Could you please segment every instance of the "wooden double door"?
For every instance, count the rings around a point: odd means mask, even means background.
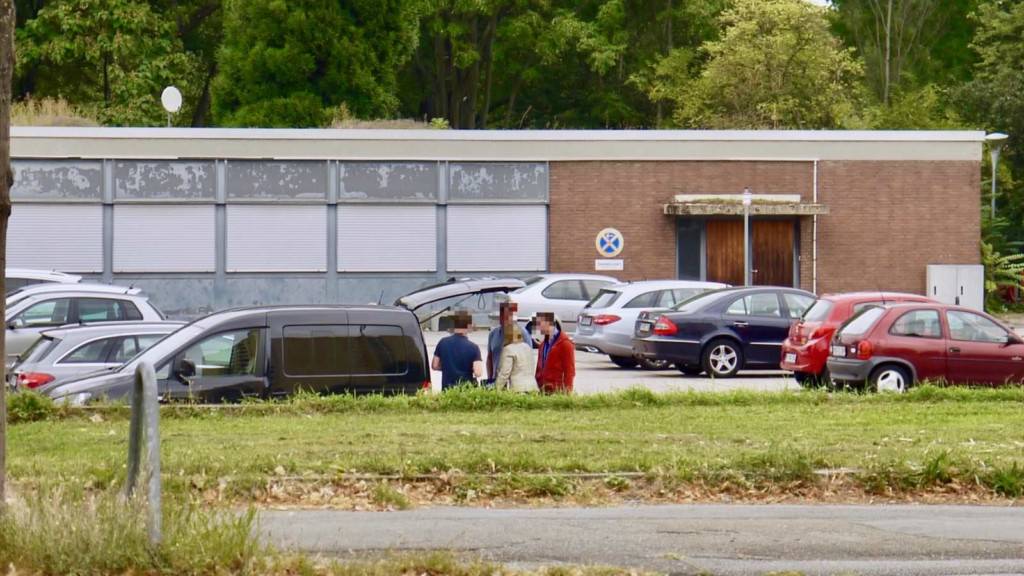
[[[794,282],[795,220],[750,220],[751,248],[751,284],[758,285],[793,286]],[[744,232],[742,219],[708,220],[705,227],[706,267],[706,280],[739,286],[744,284]]]

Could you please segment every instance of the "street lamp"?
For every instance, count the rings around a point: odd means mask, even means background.
[[[752,194],[748,186],[742,194],[742,204],[744,208],[744,285],[747,286],[751,285],[751,272],[750,249],[749,224],[749,218],[750,208],[752,201]]]
[[[991,204],[990,212],[993,219],[996,217],[997,171],[1001,149],[1009,135],[998,133],[988,134],[984,139],[989,143],[992,172],[991,185],[991,196],[990,200]]]
[[[172,114],[176,113],[180,110],[182,103],[182,96],[179,90],[174,86],[168,86],[163,91],[161,95],[161,102],[163,107],[167,113],[167,127],[171,127],[172,123],[171,122]]]

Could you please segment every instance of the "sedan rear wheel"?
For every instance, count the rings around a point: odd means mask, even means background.
[[[609,355],[610,360],[619,367],[628,369],[636,367],[638,363],[637,359],[631,356],[619,356]]]
[[[909,373],[905,368],[892,364],[878,367],[871,375],[869,381],[872,389],[878,392],[887,392],[902,393],[906,392],[911,383],[911,377]]]
[[[723,378],[730,377],[736,374],[743,364],[743,357],[738,345],[730,340],[717,340],[710,343],[704,350],[702,361],[704,370],[711,376]]]

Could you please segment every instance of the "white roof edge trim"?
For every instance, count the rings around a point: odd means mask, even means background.
[[[983,142],[987,133],[980,130],[935,131],[805,130],[467,130],[315,129],[215,128],[140,128],[15,126],[11,128],[11,139],[54,138],[81,139],[198,139],[388,141],[555,141],[559,142],[632,141],[779,141],[802,142]]]

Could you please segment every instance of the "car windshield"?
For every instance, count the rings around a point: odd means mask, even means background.
[[[802,319],[805,321],[814,322],[820,322],[825,320],[833,307],[833,303],[827,300],[819,299],[805,312]]]
[[[872,328],[885,312],[886,308],[876,307],[872,307],[864,310],[860,313],[856,315],[841,328],[839,332],[839,336],[854,335],[862,335]]]
[[[153,364],[155,369],[159,369],[158,363],[181,346],[205,331],[206,327],[196,324],[191,324],[167,335],[150,347],[133,357],[120,367],[117,371],[134,370],[139,363],[144,361]]]
[[[622,293],[616,290],[605,289],[601,289],[598,293],[584,308],[606,308],[610,306],[620,297]]]
[[[54,346],[61,341],[52,337],[43,336],[38,339],[20,356],[23,361],[28,362],[35,362],[41,360],[48,353],[52,346]]]
[[[689,312],[697,310],[712,302],[722,297],[724,291],[720,290],[703,292],[692,297],[677,304],[671,308],[674,311],[685,312]]]

